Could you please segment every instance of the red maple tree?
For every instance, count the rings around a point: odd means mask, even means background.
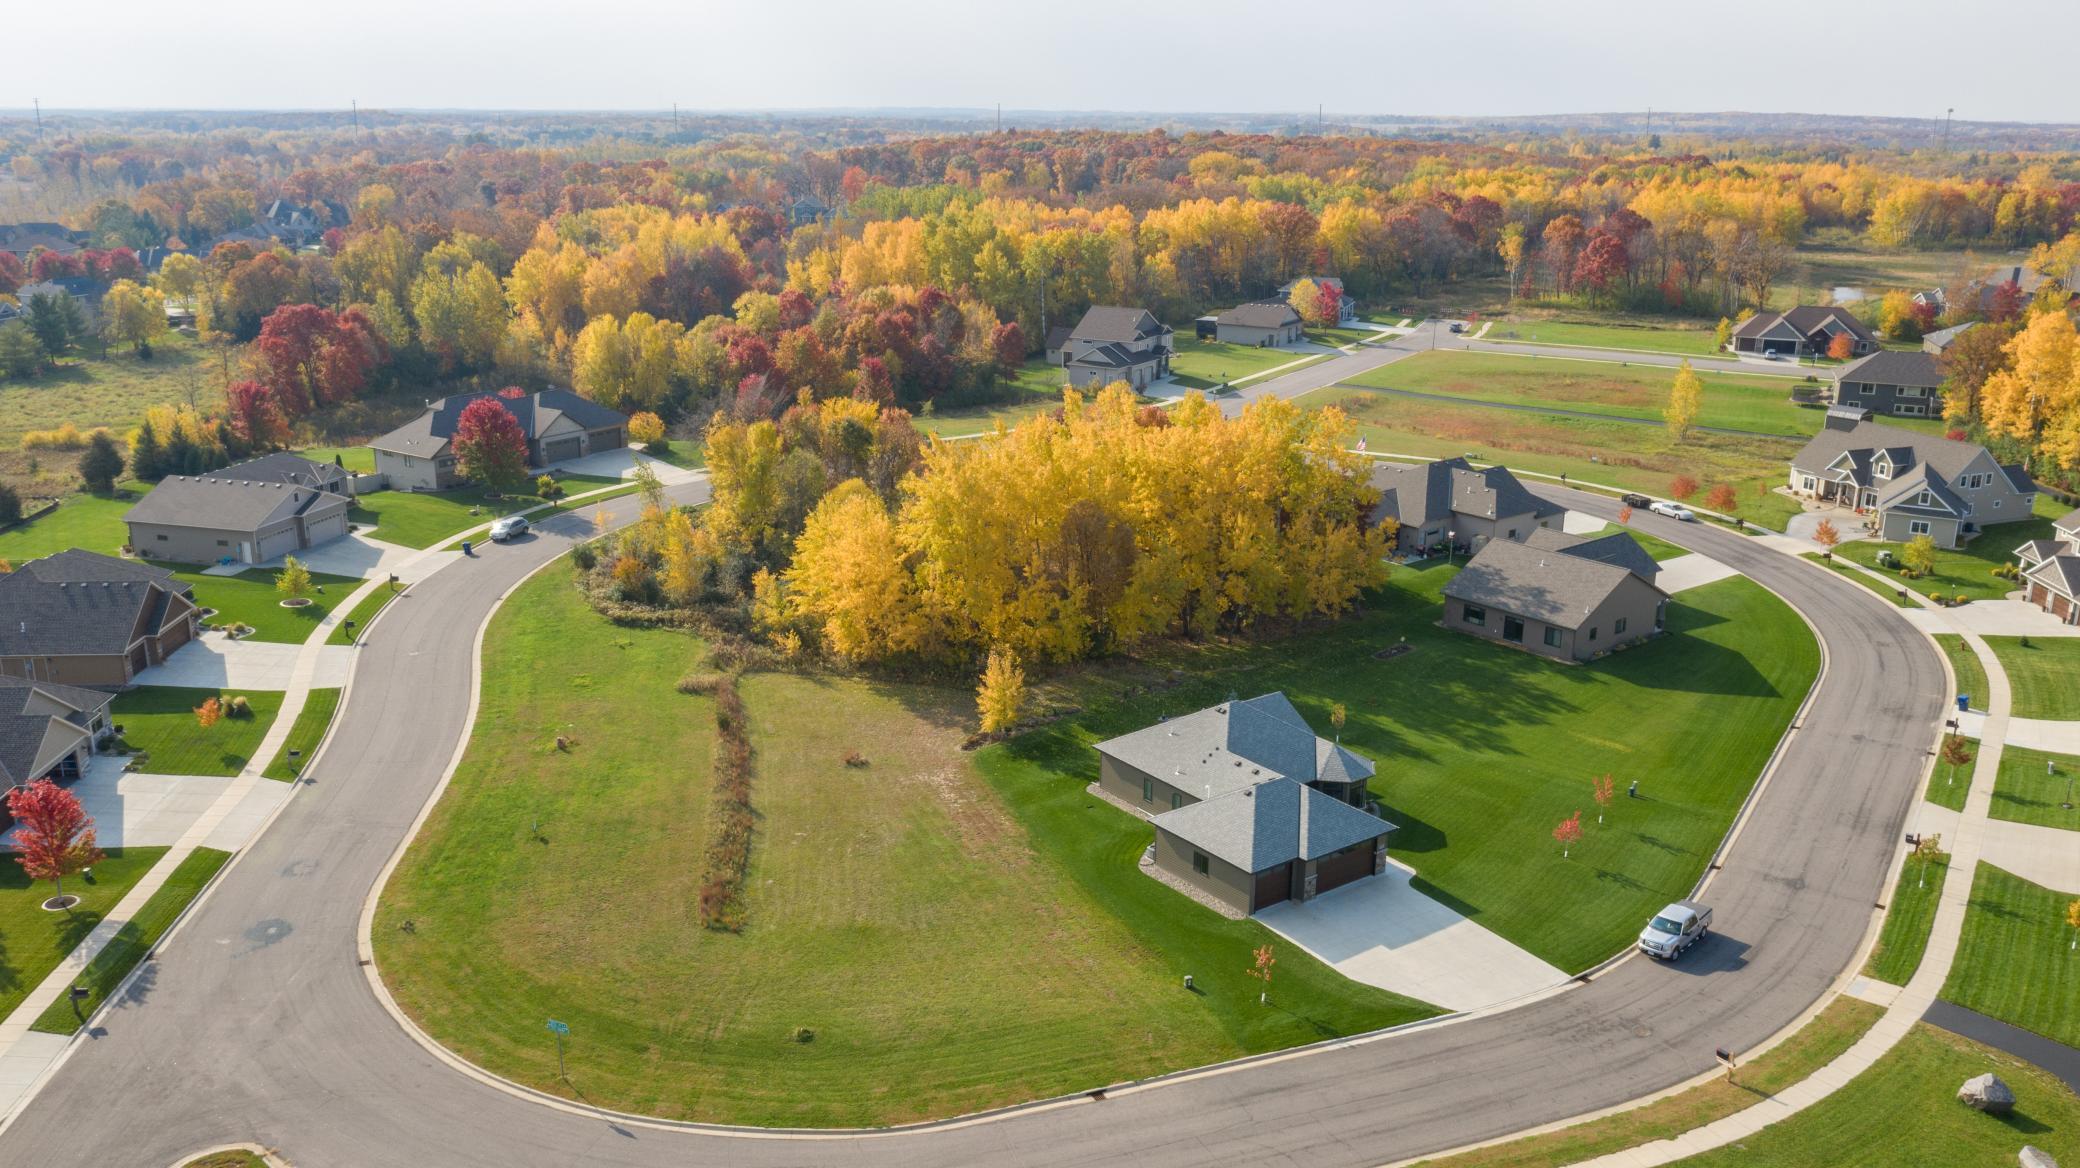
[[[274,390],[277,403],[287,418],[299,418],[318,407],[354,400],[364,388],[372,371],[386,356],[383,345],[365,316],[356,308],[337,313],[312,304],[290,304],[272,310],[263,321],[254,347],[265,369],[265,382]]]
[[[1573,815],[1559,823],[1552,831],[1553,839],[1563,844],[1563,859],[1567,858],[1568,853],[1572,846],[1582,838],[1581,812],[1577,810]]]
[[[289,429],[272,389],[264,383],[249,380],[234,383],[226,390],[226,407],[229,422],[237,436],[253,448],[266,448],[276,446],[288,441]]]
[[[527,461],[527,441],[518,421],[498,397],[482,397],[465,407],[457,421],[452,440],[458,470],[464,477],[501,490],[516,485],[525,477]]]
[[[1671,482],[1669,488],[1669,495],[1676,500],[1686,500],[1695,495],[1699,488],[1699,483],[1693,476],[1682,474],[1676,476]]]
[[[31,879],[52,881],[61,896],[63,878],[102,860],[104,854],[96,847],[94,822],[85,812],[78,798],[46,778],[29,785],[11,789],[7,796],[8,809],[17,822],[15,844],[17,860]]]
[[[1592,796],[1599,807],[1599,825],[1602,821],[1604,812],[1613,800],[1615,796],[1614,778],[1609,772],[1602,776],[1592,780]]]

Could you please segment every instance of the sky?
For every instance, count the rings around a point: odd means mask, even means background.
[[[133,108],[286,109],[343,108],[609,109],[982,108],[1175,112],[1310,112],[1474,116],[1646,110],[1786,112],[1939,117],[1951,106],[1958,120],[2080,122],[2075,45],[2080,45],[2080,0],[2014,0],[1999,7],[1999,23],[1935,0],[1748,0],[1735,6],[1671,0],[1488,0],[1475,6],[1384,0],[1290,3],[1273,0],[940,0],[591,0],[359,0],[350,6],[216,0],[199,7],[159,0],[11,4],[8,40],[68,50],[10,53],[0,76],[0,108]]]

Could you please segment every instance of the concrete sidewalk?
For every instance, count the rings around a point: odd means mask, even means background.
[[[2004,741],[2009,745],[2061,754],[2080,755],[2080,722],[2018,718],[2008,720]],[[1989,715],[1975,710],[1959,715],[1959,732],[1965,736],[1986,739]],[[1978,695],[1973,695],[1975,704],[1980,704]]]

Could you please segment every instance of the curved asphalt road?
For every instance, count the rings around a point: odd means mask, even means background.
[[[461,1075],[422,1050],[378,1005],[356,960],[356,924],[364,896],[436,784],[465,727],[473,637],[501,591],[580,532],[577,518],[545,523],[543,537],[434,574],[378,622],[317,778],[240,859],[138,983],[0,1139],[0,1163],[160,1166],[205,1146],[252,1139],[278,1148],[301,1168],[619,1165],[1110,1165],[1303,1164],[1311,1168],[1369,1165],[1495,1136],[1629,1100],[1710,1069],[1714,1046],[1744,1050],[1791,1022],[1855,956],[1936,734],[1945,674],[1933,649],[1869,591],[1722,530],[1637,514],[1634,525],[1727,561],[1797,604],[1821,630],[1831,661],[1822,686],[1730,859],[1709,890],[1720,933],[1674,967],[1629,960],[1589,985],[1505,1014],[971,1126],[856,1140],[748,1139],[627,1126],[522,1100]],[[1552,489],[1570,507],[1610,517],[1614,501]]]

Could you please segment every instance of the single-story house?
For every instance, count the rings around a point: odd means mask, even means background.
[[[1845,309],[1834,306],[1801,305],[1782,312],[1757,314],[1733,329],[1728,346],[1729,350],[1738,353],[1779,354],[1796,357],[1825,355],[1835,336],[1847,334],[1852,340],[1851,356],[1863,356],[1882,347],[1877,337],[1859,320]]]
[[[1375,524],[1390,518],[1400,524],[1394,551],[1410,555],[1448,542],[1476,548],[1491,538],[1521,540],[1534,529],[1558,527],[1564,515],[1564,509],[1530,492],[1505,466],[1473,467],[1464,457],[1458,457],[1417,464],[1376,462],[1369,483],[1382,494],[1371,515]]]
[[[1846,406],[1830,407],[1823,427],[1790,461],[1789,486],[1794,494],[1824,500],[1864,516],[1864,525],[1884,540],[1904,541],[1926,533],[1940,548],[1958,548],[1988,525],[2032,519],[2036,486],[2021,465],[2001,466],[1982,446],[1872,421],[1867,410]]]
[[[38,248],[63,254],[69,254],[83,249],[92,237],[88,232],[71,229],[51,221],[33,221],[14,224],[0,224],[0,250],[16,254],[25,260]]]
[[[1835,372],[1834,404],[1863,408],[1879,416],[1927,417],[1940,416],[1943,410],[1942,385],[1946,377],[1936,357],[1928,351],[1880,350],[1841,367]]]
[[[1319,286],[1334,290],[1338,296],[1339,324],[1346,324],[1356,322],[1357,314],[1355,302],[1346,291],[1342,280],[1337,277],[1319,276],[1303,277]],[[1292,290],[1300,281],[1296,280],[1281,287],[1277,294],[1282,301],[1290,301]]]
[[[1143,810],[1155,828],[1153,863],[1166,875],[1246,915],[1286,900],[1304,900],[1385,870],[1386,838],[1395,826],[1362,809],[1372,801],[1365,785],[1375,772],[1371,761],[1315,734],[1284,694],[1275,692],[1244,701],[1236,699],[1097,744],[1100,788],[1117,801]]]
[[[131,548],[146,559],[205,564],[227,560],[260,564],[346,536],[351,501],[345,494],[277,479],[238,479],[205,474],[197,477],[171,476],[163,480],[124,516]]]
[[[1581,662],[1653,636],[1664,629],[1668,596],[1655,582],[1659,567],[1626,532],[1586,540],[1557,530],[1539,530],[1523,542],[1490,539],[1444,587],[1444,626],[1464,633],[1510,644],[1557,660]]]
[[[1160,349],[1134,349],[1116,343],[1107,343],[1075,353],[1065,364],[1068,383],[1079,388],[1095,385],[1100,387],[1116,382],[1124,382],[1138,392],[1166,376],[1169,368],[1168,352]]]
[[[1157,376],[1168,375],[1168,358],[1175,350],[1174,331],[1144,309],[1094,305],[1057,345],[1055,335],[1051,332],[1047,343],[1050,360],[1068,366],[1081,356],[1104,346],[1114,346],[1136,356],[1153,355],[1161,367]]]
[[[343,468],[333,463],[319,462],[286,452],[275,452],[242,461],[217,470],[205,472],[203,477],[262,482],[269,482],[310,487],[344,496],[351,494],[346,483],[350,476]]]
[[[1974,327],[1977,321],[1968,321],[1961,324],[1927,333],[1922,337],[1922,348],[1925,353],[1941,355],[1965,332]]]
[[[0,578],[0,675],[81,687],[123,688],[142,670],[158,664],[198,635],[200,619],[191,589],[165,568],[75,549],[26,562]]]
[[[441,490],[461,484],[451,441],[464,408],[485,397],[499,401],[515,416],[526,439],[530,466],[542,467],[625,446],[628,418],[620,412],[566,390],[549,390],[509,397],[497,392],[459,394],[428,403],[423,415],[369,443],[375,456],[376,472],[386,476],[393,490]]]
[[[44,778],[63,783],[82,777],[96,745],[110,733],[109,708],[114,696],[107,692],[0,675],[0,796],[9,788],[25,786]],[[0,797],[0,830],[12,826],[13,820]]]
[[[1284,302],[1255,302],[1238,305],[1214,316],[1215,337],[1219,342],[1271,348],[1304,340],[1304,325],[1298,312]]]
[[[2022,586],[2027,600],[2067,624],[2080,624],[2080,509],[2067,514],[2054,523],[2054,538],[2026,542],[2015,549],[2017,564],[2022,570]]]

